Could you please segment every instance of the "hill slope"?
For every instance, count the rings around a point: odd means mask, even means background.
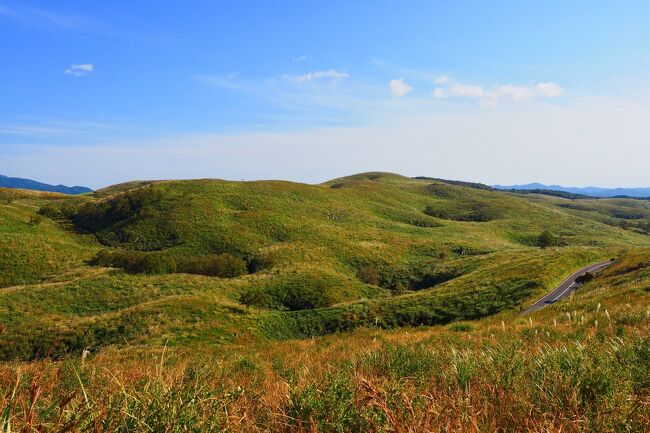
[[[142,424],[154,430],[260,432],[458,431],[463,432],[519,431],[542,432],[646,432],[649,424],[650,316],[648,308],[650,297],[650,250],[645,248],[623,256],[616,263],[569,298],[523,318],[515,311],[476,321],[388,331],[373,327],[309,340],[283,342],[253,341],[241,338],[227,349],[209,344],[198,346],[109,349],[80,360],[76,357],[60,362],[0,363],[0,388],[12,390],[12,398],[1,408],[16,430],[38,425],[58,430],[74,426],[81,430],[123,431],[126,425],[136,431]]]
[[[38,214],[39,208],[45,204],[77,202],[83,200],[60,194],[0,188],[0,287],[22,284],[28,284],[55,279],[60,274],[80,267],[84,258],[90,258],[98,248],[91,246],[95,243],[92,238],[80,236],[65,229],[58,223]]]
[[[387,327],[443,323],[460,319],[474,319],[520,306],[540,295],[577,267],[649,244],[647,236],[607,224],[564,208],[518,196],[428,180],[416,180],[386,173],[364,173],[313,186],[280,181],[234,182],[211,180],[132,183],[109,189],[93,197],[23,197],[1,207],[17,234],[2,239],[22,247],[8,250],[0,265],[18,275],[33,275],[31,281],[18,276],[2,284],[37,283],[25,287],[0,289],[0,319],[5,331],[0,336],[3,358],[43,356],[58,341],[55,354],[114,344],[215,344],[246,338],[279,339],[309,336],[371,325]],[[542,231],[551,232],[556,246],[542,250],[536,244]],[[84,262],[98,251],[102,243],[104,251],[94,263],[125,269],[92,268]],[[49,217],[37,226],[19,222],[40,214]],[[41,236],[49,247],[34,248],[29,236]],[[35,272],[39,263],[66,264]],[[33,254],[34,261],[17,261],[18,254]],[[225,262],[230,278],[216,278]]]

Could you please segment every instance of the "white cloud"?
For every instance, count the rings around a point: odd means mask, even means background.
[[[446,75],[440,75],[434,79],[434,83],[437,84],[445,84],[449,81],[449,77]]]
[[[530,99],[535,97],[556,98],[562,95],[564,91],[560,85],[552,82],[543,82],[527,85],[517,85],[511,84],[497,85],[490,89],[486,89],[479,85],[469,84],[452,80],[447,78],[445,82],[448,86],[435,88],[431,97],[438,99],[455,97],[478,100],[482,105],[491,106],[498,105],[502,100],[518,101]]]
[[[442,88],[435,88],[432,94],[432,96],[436,99],[442,99],[447,97],[447,95],[446,91]]]
[[[481,86],[465,84],[461,83],[454,83],[449,90],[450,95],[455,96],[473,98],[482,98],[486,97],[486,93]]]
[[[294,63],[298,63],[304,61],[308,59],[308,56],[304,55],[299,55],[301,56],[296,56],[292,57],[292,62]]]
[[[557,84],[552,82],[544,82],[536,84],[536,89],[539,94],[548,97],[553,98],[561,96],[564,92],[563,88]]]
[[[73,64],[63,72],[68,75],[78,76],[82,76],[90,74],[94,69],[94,64]]]
[[[407,94],[412,90],[412,86],[405,83],[403,79],[399,78],[400,79],[394,79],[389,82],[389,87],[390,91],[393,96],[399,97],[403,96]]]
[[[514,100],[518,100],[527,99],[535,96],[535,88],[529,86],[513,85],[510,84],[506,85],[501,85],[496,87],[495,92],[498,97],[503,97],[510,98]]]
[[[344,79],[351,77],[348,73],[334,69],[328,69],[330,70],[308,72],[302,75],[292,77],[293,80],[300,83],[308,82],[313,80],[322,79],[331,79],[334,83]]]

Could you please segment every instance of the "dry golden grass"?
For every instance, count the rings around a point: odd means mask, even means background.
[[[137,347],[103,351],[83,361],[76,359],[5,364],[0,367],[0,388],[6,400],[0,406],[0,423],[10,420],[13,431],[145,431],[328,432],[332,431],[407,432],[453,431],[458,432],[540,432],[647,431],[650,421],[650,389],[647,372],[650,365],[650,334],[645,273],[618,274],[623,268],[617,267],[578,297],[526,318],[510,313],[470,324],[467,328],[452,326],[385,331],[370,329],[313,339],[250,345],[246,342],[226,348],[205,347],[200,350]],[[605,297],[602,292],[620,283],[626,288]]]

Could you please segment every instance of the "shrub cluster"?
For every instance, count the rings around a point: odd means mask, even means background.
[[[356,275],[358,279],[366,284],[377,286],[390,290],[396,294],[400,294],[408,290],[416,291],[430,288],[443,283],[459,276],[461,273],[442,270],[438,270],[430,264],[425,264],[419,263],[415,266],[403,268],[395,268],[385,264],[370,263],[359,265]]]
[[[81,204],[77,201],[74,201],[69,199],[63,202],[58,202],[48,203],[43,206],[38,210],[38,214],[44,217],[54,220],[58,220],[62,219],[71,220],[73,216],[77,213]]]
[[[556,246],[560,246],[561,244],[560,240],[548,230],[543,230],[540,234],[537,239],[537,246],[543,249],[550,247]]]
[[[266,290],[268,296],[265,300],[265,305],[272,308],[292,310],[292,311],[313,309],[326,307],[332,305],[335,301],[336,297],[332,291],[341,283],[326,274],[307,272],[309,273],[296,273],[286,276],[275,278],[267,285]]]
[[[351,330],[360,327],[378,327],[388,329],[406,326],[427,326],[447,324],[455,320],[473,320],[488,316],[518,305],[525,299],[531,296],[540,286],[539,280],[513,279],[491,288],[477,292],[469,296],[460,296],[456,294],[435,294],[425,297],[384,298],[374,301],[367,301],[327,308],[316,308],[287,312],[272,316],[258,317],[259,323],[266,335],[272,338],[303,338]]]
[[[248,273],[247,263],[241,258],[228,253],[198,257],[191,257],[179,258],[163,253],[154,252],[154,253],[134,251],[115,251],[101,250],[89,263],[94,266],[104,266],[121,268],[130,273],[159,274],[174,273],[178,272],[196,274],[226,278],[236,277]]]
[[[445,207],[439,207],[427,206],[423,212],[427,215],[437,218],[448,220],[462,221],[467,222],[487,222],[499,218],[499,213],[498,209],[483,203],[477,202],[469,202],[467,203],[459,203],[453,206]]]
[[[579,284],[583,284],[587,283],[591,281],[595,278],[594,274],[590,272],[586,272],[586,273],[576,278],[575,282]]]
[[[71,218],[76,227],[93,232],[99,231],[116,223],[134,216],[145,204],[154,202],[160,200],[160,194],[148,188],[146,189],[135,190],[125,194],[120,194],[110,199],[96,202],[88,203],[80,207],[76,213]]]

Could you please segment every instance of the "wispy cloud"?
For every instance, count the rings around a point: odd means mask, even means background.
[[[292,57],[291,61],[294,63],[297,63],[302,62],[308,59],[308,56],[304,55],[299,55],[301,56],[296,56]]]
[[[462,98],[480,101],[481,105],[490,106],[496,106],[502,101],[520,101],[530,99],[535,97],[552,98],[556,98],[560,96],[564,93],[564,89],[558,84],[553,82],[541,82],[532,84],[520,85],[511,84],[497,85],[490,88],[485,88],[480,85],[466,83],[458,81],[445,77],[445,81],[437,81],[441,86],[435,88],[432,94],[435,99],[456,98]]]
[[[394,79],[389,82],[389,86],[390,92],[393,96],[398,97],[404,96],[412,91],[412,86],[409,85],[401,78],[397,79]]]
[[[357,125],[384,121],[399,115],[417,117],[429,114],[444,114],[455,99],[465,99],[472,103],[463,105],[463,109],[479,112],[488,108],[492,110],[500,105],[506,110],[515,103],[536,99],[547,100],[560,96],[563,92],[562,86],[551,82],[544,82],[521,85],[505,84],[487,88],[480,85],[464,83],[446,75],[430,74],[424,79],[399,77],[381,83],[368,79],[359,78],[337,86],[332,81],[349,77],[348,73],[334,68],[297,75],[280,75],[273,77],[248,78],[238,74],[194,76],[196,81],[219,90],[237,93],[236,104],[240,102],[248,109],[250,103],[254,103],[261,113],[256,118],[261,123],[280,121],[285,125]],[[414,87],[432,93],[433,97],[422,95],[412,95]]]
[[[28,12],[32,18],[58,27],[76,30],[83,30],[88,29],[93,23],[95,21],[87,17],[78,15],[61,13],[48,10],[38,9],[32,9]]]
[[[334,69],[330,69],[328,70],[324,70],[318,71],[308,72],[304,74],[295,76],[289,76],[287,77],[299,83],[309,82],[315,80],[324,79],[328,80],[333,83],[335,83],[341,80],[346,79],[351,76],[346,72]]]
[[[108,23],[99,20],[92,16],[72,10],[55,10],[30,7],[17,2],[10,7],[0,5],[0,18],[5,18],[30,28],[48,31],[57,30],[75,34],[80,34],[104,37],[113,37],[143,40],[155,38],[160,39],[160,35],[155,36],[132,32],[123,28],[116,27]],[[50,2],[52,5],[56,2]]]
[[[58,134],[65,134],[71,132],[69,128],[54,127],[36,126],[28,125],[0,125],[0,135],[13,135],[36,136],[40,136]]]
[[[445,75],[440,75],[434,78],[434,83],[439,85],[441,84],[445,84],[449,82],[449,76]]]
[[[92,134],[97,132],[97,130],[105,130],[120,131],[124,129],[119,126],[103,122],[83,121],[67,121],[53,120],[50,121],[32,124],[0,124],[0,135],[39,137],[41,138],[52,137],[57,137],[65,135],[71,136],[82,134]]]
[[[300,75],[282,75],[273,77],[253,78],[248,78],[237,75],[200,75],[193,77],[196,81],[214,88],[240,93],[287,110],[300,112],[304,115],[308,112],[314,119],[318,117],[317,113],[325,118],[331,117],[331,113],[323,112],[328,109],[345,110],[348,116],[362,102],[361,98],[352,95],[352,91],[335,85],[340,81],[350,76],[347,73],[332,69],[321,71],[315,71]]]
[[[36,8],[24,7],[10,8],[0,5],[0,15],[7,17],[26,25],[44,27],[42,26],[55,27],[71,30],[92,31],[106,31],[108,27],[91,17],[74,13],[62,12]]]
[[[68,75],[78,76],[76,77],[88,75],[94,71],[94,64],[72,64],[70,67],[65,69],[64,73]]]

